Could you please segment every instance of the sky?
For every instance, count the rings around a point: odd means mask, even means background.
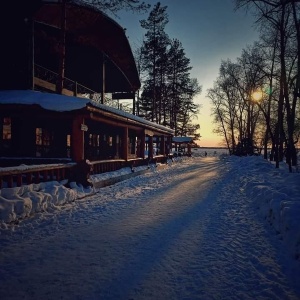
[[[74,183],[67,189],[62,181],[28,185],[20,188],[1,188],[0,193],[0,287],[2,300],[23,299],[121,299],[222,299],[226,300],[253,299],[300,299],[300,229],[299,224],[300,202],[299,172],[289,173],[287,165],[283,162],[277,170],[275,165],[259,156],[240,157],[227,155],[225,149],[207,150],[208,154],[205,158],[203,148],[194,149],[192,157],[178,157],[166,164],[137,167],[134,172],[145,172],[139,176],[133,176],[130,168],[99,174],[93,174],[91,178],[95,185],[111,178],[128,175],[127,180],[98,189],[85,189]]]
[[[243,49],[258,39],[259,34],[254,25],[254,17],[242,10],[234,11],[234,4],[233,0],[216,0],[212,1],[202,0],[161,0],[161,6],[168,6],[167,11],[169,18],[169,22],[165,29],[170,38],[176,38],[181,42],[186,53],[186,57],[189,58],[192,66],[191,75],[192,78],[197,78],[199,83],[202,87],[202,93],[195,98],[195,103],[200,104],[201,108],[198,118],[195,122],[199,123],[201,127],[201,137],[200,146],[220,146],[223,138],[213,133],[214,124],[211,115],[211,108],[209,99],[206,97],[207,89],[212,88],[214,82],[218,76],[219,68],[222,60],[230,59],[234,60],[241,55]],[[133,14],[128,12],[121,12],[116,20],[119,24],[125,28],[132,48],[132,50],[141,45],[145,31],[140,26],[139,20],[147,19],[149,12],[142,15]],[[149,0],[145,3],[150,3],[153,7],[158,1]]]

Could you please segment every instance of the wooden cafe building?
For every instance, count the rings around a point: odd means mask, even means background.
[[[15,177],[19,178],[18,186],[24,176],[12,171],[4,172],[5,167],[12,167],[20,164],[41,165],[36,171],[39,176],[26,176],[26,183],[31,183],[33,177],[39,180],[61,179],[67,177],[69,169],[83,161],[89,160],[95,173],[110,171],[129,165],[146,164],[152,159],[164,160],[168,154],[166,150],[171,148],[173,130],[149,121],[135,115],[135,93],[140,87],[140,81],[131,49],[124,29],[117,23],[106,15],[92,7],[80,5],[75,1],[61,2],[35,0],[31,7],[27,6],[15,12],[13,6],[9,7],[1,17],[6,26],[1,26],[2,35],[6,40],[1,61],[4,78],[0,83],[0,151],[0,182],[10,174],[10,182]],[[133,114],[105,105],[105,97],[110,94],[115,99],[133,99]],[[11,20],[7,15],[14,16]]]

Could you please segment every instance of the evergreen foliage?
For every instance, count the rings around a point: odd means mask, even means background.
[[[186,56],[182,43],[177,39],[171,39],[165,31],[165,28],[168,22],[167,6],[161,6],[159,1],[151,11],[148,18],[140,22],[142,27],[146,30],[145,38],[141,47],[141,68],[145,78],[139,102],[140,114],[149,120],[169,127],[175,130],[175,135],[185,136],[186,135],[192,136],[196,139],[200,137],[198,131],[200,127],[199,124],[192,124],[199,110],[199,106],[193,102],[194,97],[202,91],[197,80],[190,77],[191,66],[190,61]]]

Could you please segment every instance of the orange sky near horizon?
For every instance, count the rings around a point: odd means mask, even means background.
[[[221,136],[213,132],[215,127],[215,122],[214,124],[213,116],[211,116],[211,106],[208,99],[203,95],[201,95],[205,93],[203,93],[197,98],[196,102],[200,104],[201,105],[199,115],[198,113],[197,119],[193,122],[200,124],[200,129],[199,131],[201,135],[201,137],[199,141],[197,141],[197,144],[202,147],[221,147],[225,145],[223,136]]]

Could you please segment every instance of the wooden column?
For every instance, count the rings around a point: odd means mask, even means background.
[[[153,136],[149,136],[148,141],[148,158],[153,158]]]
[[[167,138],[168,152],[167,150],[168,153],[166,154],[170,154],[172,150],[172,138],[173,137],[169,136]]]
[[[160,154],[165,155],[166,151],[165,150],[165,136],[161,136],[160,139]]]
[[[66,21],[67,17],[66,12],[66,0],[60,0],[61,6],[61,10],[60,23],[61,21],[59,48],[59,67],[58,78],[56,84],[56,91],[58,94],[62,94],[63,92],[64,85],[65,67],[66,45]]]
[[[141,142],[140,151],[140,155],[144,160],[145,156],[145,141],[146,139],[144,131],[141,136]]]
[[[136,113],[136,107],[135,98],[135,94],[133,91],[133,115],[137,114]]]
[[[104,97],[105,99],[105,88],[106,90],[105,84],[106,86],[105,73],[106,73],[105,70],[105,56],[103,52],[102,70],[102,84],[101,99],[101,104],[104,104],[105,100]]]
[[[123,127],[122,143],[122,153],[121,157],[126,160],[128,159],[128,127],[125,127],[124,129]]]
[[[75,162],[79,162],[83,160],[84,158],[84,132],[81,128],[81,125],[84,124],[84,117],[79,115],[74,118],[72,126],[71,146],[71,149],[72,157]]]
[[[192,151],[191,150],[191,145],[189,142],[187,145],[187,151],[188,155],[191,155]]]
[[[113,144],[115,148],[115,157],[118,158],[119,158],[119,148],[120,138],[118,133],[114,138],[114,142]]]
[[[29,52],[28,59],[29,59],[28,63],[29,71],[29,88],[33,90],[34,90],[34,72],[35,74],[34,67],[34,22],[32,17],[27,21],[29,22],[30,30],[29,30],[30,32],[29,37],[30,35],[28,48]]]

